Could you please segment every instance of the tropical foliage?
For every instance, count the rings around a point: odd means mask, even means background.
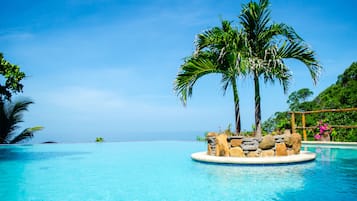
[[[265,82],[273,82],[277,79],[282,84],[285,92],[287,91],[291,75],[290,70],[284,61],[287,59],[294,59],[300,61],[307,67],[314,82],[316,83],[321,67],[315,57],[315,52],[311,50],[301,37],[299,37],[292,27],[282,23],[272,23],[270,13],[269,4],[269,0],[260,0],[259,3],[253,2],[252,1],[243,5],[242,13],[239,18],[240,22],[243,27],[242,31],[247,41],[248,54],[246,55],[249,62],[249,71],[254,80],[255,94],[255,118],[256,136],[261,137],[261,109],[260,82],[260,78],[263,78]]]
[[[10,100],[11,97],[13,93],[23,92],[22,91],[23,85],[19,82],[25,77],[25,73],[20,71],[20,70],[19,66],[11,64],[11,63],[5,60],[2,53],[0,53],[0,74],[3,78],[0,77],[0,81],[4,83],[0,83],[0,100],[1,102],[5,100],[5,99]]]
[[[96,137],[96,138],[95,142],[102,143],[100,142],[104,142],[104,138],[102,137]]]
[[[174,85],[175,90],[180,97],[185,106],[187,102],[187,98],[192,95],[193,87],[198,79],[204,76],[211,74],[220,74],[223,91],[226,92],[228,86],[231,86],[233,92],[235,109],[236,129],[236,133],[240,133],[241,127],[237,81],[237,79],[242,73],[241,62],[242,64],[241,55],[241,51],[245,48],[244,43],[238,30],[232,27],[230,22],[226,21],[222,21],[222,27],[215,27],[197,36],[197,40],[195,41],[196,47],[196,52],[185,60],[181,67],[180,71],[177,76]]]
[[[290,116],[290,114],[286,111],[284,112],[277,112],[266,120],[266,121],[263,122],[262,127],[263,131],[270,133],[274,131],[280,132],[284,130],[285,129],[291,129]]]
[[[273,82],[277,80],[282,84],[285,92],[287,91],[291,76],[291,72],[285,62],[286,59],[295,59],[305,64],[309,71],[314,82],[316,83],[321,67],[315,57],[315,54],[304,41],[301,37],[299,37],[292,27],[282,23],[272,23],[270,17],[269,0],[260,0],[259,4],[252,1],[242,6],[242,11],[239,17],[242,30],[234,29],[228,21],[222,21],[222,27],[216,27],[198,35],[196,42],[196,51],[194,55],[187,58],[182,66],[180,71],[175,81],[175,90],[180,97],[184,104],[186,104],[187,98],[191,96],[193,87],[197,80],[203,76],[214,73],[218,73],[222,75],[223,90],[226,91],[228,86],[232,86],[235,106],[236,128],[236,132],[240,133],[241,124],[240,122],[239,101],[237,83],[237,78],[242,75],[250,75],[253,77],[255,90],[255,120],[256,136],[260,138],[262,131],[261,132],[260,78],[267,82]]]
[[[18,133],[17,132],[20,123],[23,122],[23,112],[27,110],[29,105],[34,102],[27,100],[20,100],[12,102],[8,101],[0,101],[0,144],[12,144],[22,142],[27,140],[33,137],[34,132],[38,131],[42,129],[40,126],[29,128],[24,129],[22,132]]]
[[[4,58],[2,53],[0,53],[0,114],[0,144],[12,144],[22,142],[27,140],[33,137],[34,132],[38,131],[43,128],[39,126],[25,129],[20,133],[16,133],[17,129],[19,129],[19,124],[23,121],[23,117],[22,113],[27,110],[29,105],[34,103],[32,101],[26,100],[19,100],[14,102],[13,103],[11,99],[13,94],[22,92],[23,86],[21,82],[24,77],[25,79],[25,73],[20,70],[19,66],[12,64],[6,60]]]
[[[303,98],[305,93],[300,93],[308,91],[304,89],[292,93],[289,97],[288,103],[291,103],[289,108],[295,111],[307,111],[327,109],[357,108],[357,62],[354,62],[345,70],[343,74],[339,75],[336,83],[324,90],[311,101],[307,101]],[[308,136],[311,140],[318,131],[318,122],[323,121],[321,122],[327,123],[332,126],[335,125],[353,125],[357,126],[357,113],[355,110],[350,112],[340,112],[328,113],[312,114],[306,115],[306,126],[311,127],[316,126],[316,129],[310,130],[309,129]],[[290,115],[286,112],[277,112],[276,114],[263,123],[264,129],[270,131],[279,129],[279,125],[290,121]],[[345,128],[333,128],[331,135],[333,136],[333,140],[338,141],[357,141],[357,129]],[[297,120],[298,126],[301,126],[301,122]],[[300,119],[302,117],[297,116],[296,119]],[[285,124],[289,129],[290,125]]]
[[[310,89],[306,88],[304,88],[297,91],[293,92],[289,95],[287,103],[289,104],[289,109],[292,111],[298,111],[299,109],[299,105],[303,102],[304,102],[310,97],[314,94],[313,93]]]

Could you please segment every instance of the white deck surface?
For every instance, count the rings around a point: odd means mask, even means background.
[[[233,164],[250,164],[254,165],[273,164],[282,164],[297,163],[310,161],[315,160],[316,156],[316,154],[311,152],[305,151],[301,151],[301,153],[296,155],[272,157],[219,157],[215,156],[207,155],[207,152],[201,152],[193,153],[191,156],[192,159],[197,161],[211,163]]]

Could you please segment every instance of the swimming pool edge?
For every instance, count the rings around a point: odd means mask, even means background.
[[[195,161],[208,163],[225,164],[249,165],[262,165],[285,164],[293,164],[307,162],[312,161],[316,159],[316,154],[312,152],[306,151],[301,151],[301,153],[296,155],[285,156],[273,157],[219,157],[215,156],[207,155],[207,152],[198,152],[191,154],[191,158]]]

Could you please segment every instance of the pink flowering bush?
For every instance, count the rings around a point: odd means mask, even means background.
[[[320,120],[317,125],[318,130],[319,128],[319,133],[317,133],[314,137],[316,140],[320,140],[321,139],[322,135],[329,135],[329,134],[331,131],[332,130],[327,123],[323,123],[323,122],[324,121]]]
[[[313,137],[317,140],[320,140],[321,136],[320,134],[317,134]]]

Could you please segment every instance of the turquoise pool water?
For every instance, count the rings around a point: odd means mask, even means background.
[[[17,146],[0,146],[0,201],[119,201],[123,200],[166,201],[232,201],[241,200],[245,201],[290,200],[322,200],[326,201],[347,200],[357,200],[357,149],[346,149],[319,147],[314,146],[306,148],[317,153],[316,161],[302,164],[277,166],[242,166],[212,165],[195,162],[190,159],[190,153],[206,150],[206,143],[196,142],[156,141],[152,142],[130,142],[91,144],[52,144]]]

